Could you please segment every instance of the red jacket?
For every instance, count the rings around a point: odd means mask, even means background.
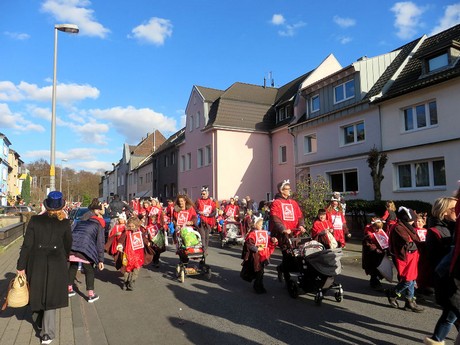
[[[201,198],[197,200],[195,205],[196,211],[200,216],[200,221],[205,223],[212,227],[215,225],[216,205],[214,201],[210,198],[205,199]]]

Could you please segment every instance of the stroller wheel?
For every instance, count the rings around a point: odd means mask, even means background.
[[[212,273],[211,268],[208,268],[206,272],[206,278],[209,280],[211,280],[212,276]]]
[[[299,295],[299,289],[298,284],[294,281],[290,279],[290,280],[287,281],[287,287],[289,295],[293,298],[297,298]]]
[[[334,295],[337,302],[341,302],[343,298],[343,294],[342,293],[338,291],[339,292],[334,293],[336,294]]]
[[[321,305],[322,301],[324,297],[322,291],[318,291],[315,296],[315,302],[317,305]]]
[[[181,267],[180,272],[179,279],[181,283],[184,283],[185,279],[185,268],[183,267]]]
[[[181,269],[181,265],[179,264],[177,264],[176,267],[176,277],[179,278]]]

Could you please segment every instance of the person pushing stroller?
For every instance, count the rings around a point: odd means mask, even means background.
[[[291,185],[289,180],[284,180],[277,185],[279,193],[276,194],[275,199],[271,204],[270,209],[270,219],[269,224],[271,235],[277,238],[278,244],[282,251],[282,263],[277,268],[278,278],[281,283],[283,276],[287,282],[290,278],[289,272],[290,268],[297,265],[292,262],[292,257],[288,252],[292,245],[291,241],[307,231],[304,226],[304,221],[302,212],[297,202],[290,197],[291,193]]]

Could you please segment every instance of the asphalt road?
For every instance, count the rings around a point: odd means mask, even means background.
[[[333,294],[327,294],[321,305],[316,305],[312,294],[301,295],[296,300],[290,297],[284,283],[277,282],[275,266],[280,262],[280,255],[277,251],[272,258],[272,263],[266,270],[264,283],[268,293],[264,295],[255,294],[250,283],[243,281],[239,276],[241,260],[241,245],[222,248],[213,238],[213,244],[206,262],[213,268],[210,281],[204,276],[186,276],[184,284],[177,280],[175,270],[178,258],[172,245],[162,256],[160,268],[149,267],[141,269],[135,290],[131,292],[121,290],[121,274],[115,270],[110,259],[106,260],[107,269],[97,274],[96,291],[101,298],[94,303],[108,344],[113,345],[138,344],[252,344],[396,344],[400,345],[421,344],[425,336],[432,332],[440,311],[429,299],[421,305],[426,307],[425,312],[420,314],[390,308],[383,293],[370,290],[367,278],[356,260],[343,260],[343,272],[335,280],[344,286],[344,297],[341,303],[336,301]],[[446,344],[452,343],[456,333],[452,331]]]

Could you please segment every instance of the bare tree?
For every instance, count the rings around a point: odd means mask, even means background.
[[[373,183],[374,195],[374,200],[381,200],[381,183],[384,178],[383,174],[383,170],[388,160],[387,154],[380,152],[375,146],[369,151],[367,161],[368,165],[371,171],[370,174],[372,178]]]

